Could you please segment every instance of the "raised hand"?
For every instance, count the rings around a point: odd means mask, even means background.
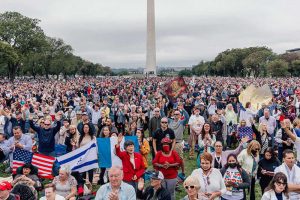
[[[247,136],[245,137],[244,137],[241,139],[242,143],[247,143],[249,141],[249,137]]]
[[[121,133],[118,135],[118,144],[120,144],[122,142],[123,136]]]
[[[138,181],[138,188],[139,190],[143,190],[144,186],[144,179],[142,178],[141,177]]]

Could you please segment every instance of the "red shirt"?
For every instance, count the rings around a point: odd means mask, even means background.
[[[162,154],[162,151],[158,151],[154,158],[153,162],[152,162],[155,169],[161,171],[164,176],[165,179],[172,179],[177,178],[178,173],[178,169],[180,166],[180,165],[176,167],[170,167],[167,169],[160,167],[154,166],[155,163],[161,164],[165,164],[167,161],[170,165],[171,164],[177,163],[182,164],[182,161],[180,157],[177,152],[173,150],[170,156],[166,156]]]
[[[123,170],[124,177],[123,178],[124,181],[133,181],[132,179],[135,174],[137,177],[138,178],[134,181],[137,182],[139,178],[143,175],[145,170],[145,166],[143,160],[142,155],[139,153],[134,152],[134,155],[135,169],[130,161],[130,155],[125,151],[121,151],[120,149],[120,145],[118,148],[116,145],[116,155],[122,160]]]

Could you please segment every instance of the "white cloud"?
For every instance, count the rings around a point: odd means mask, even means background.
[[[294,0],[287,1],[283,0],[228,0],[224,1],[216,0],[156,0],[157,63],[160,66],[190,66],[196,64],[201,60],[211,60],[220,52],[229,48],[237,48],[266,45],[278,53],[282,53],[287,49],[300,47],[300,28],[298,24],[300,16],[298,9],[300,5],[300,1]],[[11,11],[17,11],[24,15],[41,20],[41,26],[48,36],[62,38],[75,49],[76,54],[86,59],[113,67],[141,67],[145,66],[146,42],[146,0],[91,0],[87,1],[81,0],[1,0],[0,12]]]

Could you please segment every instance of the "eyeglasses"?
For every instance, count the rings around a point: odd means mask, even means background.
[[[286,186],[287,183],[282,182],[278,181],[276,181],[276,185],[277,183],[280,187],[280,185],[285,186]]]
[[[160,111],[156,111],[154,112],[158,112]]]
[[[181,115],[179,113],[175,113],[174,115]]]
[[[196,187],[192,185],[190,186],[185,186],[186,191],[187,190],[190,189],[194,189]]]
[[[163,121],[160,123],[167,124],[169,122],[163,122]]]
[[[214,147],[222,147],[222,145],[217,145]]]

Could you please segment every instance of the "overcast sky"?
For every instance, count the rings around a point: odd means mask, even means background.
[[[230,48],[239,48],[264,45],[270,47],[277,53],[282,53],[289,49],[300,47],[300,1],[296,0],[176,0],[156,0],[156,11],[157,65],[167,67],[183,67],[195,65],[202,60],[212,60],[220,52]],[[0,12],[11,11],[16,11],[26,16],[41,19],[40,25],[48,36],[61,38],[74,48],[74,53],[85,59],[115,68],[124,67],[144,67],[146,54],[146,11],[147,0],[0,0]]]

